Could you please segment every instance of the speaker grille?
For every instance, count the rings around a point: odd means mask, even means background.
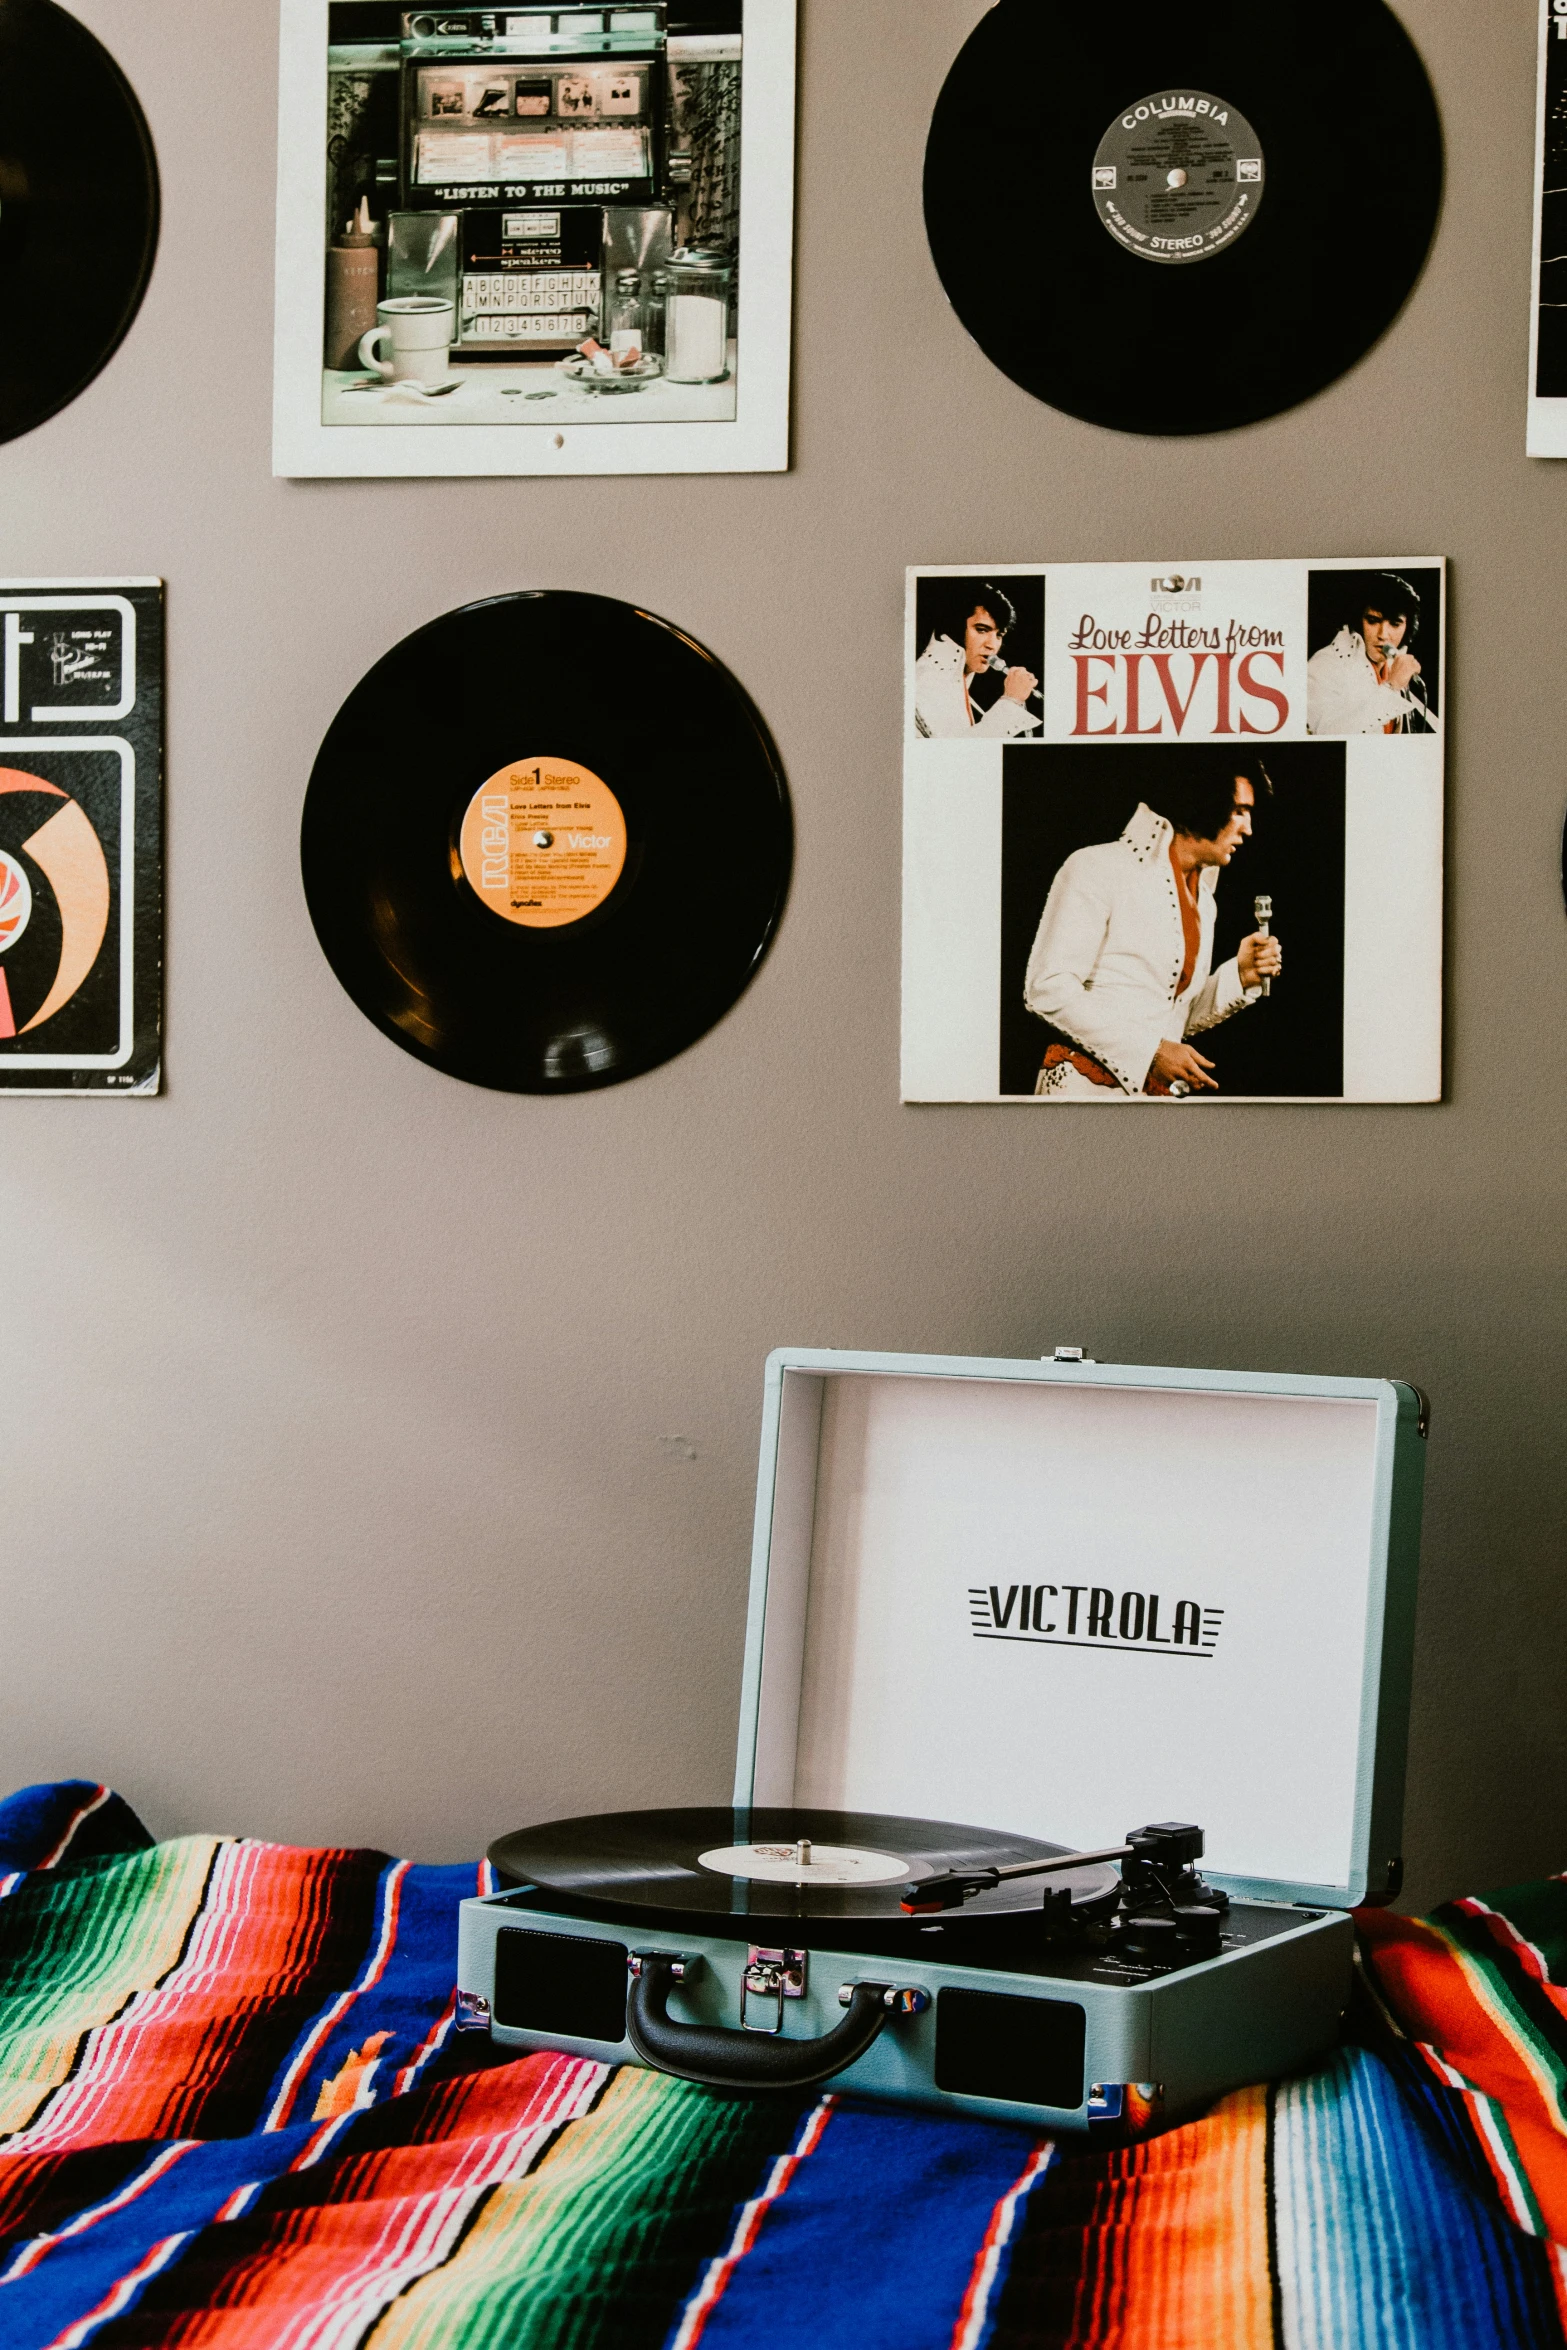
[[[1074,2110],[1083,2105],[1086,2013],[1080,2004],[1009,1995],[945,1989],[938,1994],[935,2074],[938,2088],[952,2093]]]
[[[496,1942],[493,2020],[497,2026],[615,2044],[625,2040],[628,1948],[617,1943],[508,1928],[500,1930]]]

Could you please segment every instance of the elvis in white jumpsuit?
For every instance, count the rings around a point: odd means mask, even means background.
[[[1175,821],[1141,804],[1119,840],[1082,848],[1067,859],[1054,878],[1027,968],[1023,994],[1029,1010],[1056,1030],[1035,1089],[1045,1099],[1086,1101],[1218,1090],[1211,1064],[1188,1042],[1260,1000],[1263,981],[1279,975],[1283,955],[1276,939],[1255,933],[1216,972],[1212,967],[1218,874],[1250,834],[1256,785],[1232,773],[1233,754],[1209,775],[1184,767],[1172,772],[1168,797]]]
[[[1412,651],[1421,627],[1421,600],[1413,585],[1394,573],[1365,574],[1366,597],[1329,643],[1314,651],[1307,665],[1308,732],[1323,737],[1434,731],[1419,661]]]
[[[1039,679],[1024,667],[1009,667],[1002,662],[1002,647],[1017,618],[1012,601],[992,582],[953,579],[921,582],[920,608],[930,627],[929,638],[915,665],[915,725],[920,736],[947,739],[976,737],[987,740],[1020,738],[1038,734],[1044,719],[1032,705]],[[971,683],[994,668],[1006,677],[1002,696],[984,711],[972,699]]]

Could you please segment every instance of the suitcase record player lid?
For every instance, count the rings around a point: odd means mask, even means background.
[[[1205,1874],[1238,1896],[1346,1907],[1396,1891],[1424,1443],[1424,1400],[1397,1382],[1101,1365],[782,1350],[768,1366],[735,1801],[958,1819],[1083,1848],[1107,1846],[1148,1817],[1199,1820],[1207,1833]]]

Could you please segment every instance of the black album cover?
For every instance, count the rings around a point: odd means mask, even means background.
[[[1261,898],[1289,909],[1290,983],[1271,992],[1265,1018],[1228,1017],[1222,995],[1192,1041],[1217,1095],[1253,1100],[1336,1101],[1345,1093],[1346,751],[1342,741],[1271,746],[1262,762],[1238,750],[1225,765],[1256,770],[1248,828],[1231,885],[1217,890],[1209,963],[1222,973],[1257,928],[1254,909]],[[1052,1095],[1040,1072],[1050,1071],[1063,1098],[1092,1099],[1081,1080],[1097,1066],[1040,1007],[1048,956],[1039,946],[1045,907],[1056,896],[1058,925],[1072,921],[1067,888],[1093,886],[1069,861],[1100,843],[1118,843],[1158,824],[1173,790],[1188,797],[1203,790],[1200,753],[1178,774],[1179,753],[1140,744],[1108,747],[1060,744],[1007,752],[1003,788],[999,1094],[1011,1098]]]
[[[156,1094],[160,1084],[162,876],[163,588],[158,581],[0,582],[0,1089],[15,1093]]]
[[[1539,125],[1536,166],[1536,296],[1533,370],[1530,391],[1529,454],[1542,456],[1567,455],[1567,0],[1536,0],[1540,12]]]

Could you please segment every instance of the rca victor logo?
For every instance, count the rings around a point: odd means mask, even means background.
[[[1115,1592],[1104,1586],[1023,1584],[969,1588],[972,1636],[977,1639],[1084,1647],[1111,1646],[1125,1651],[1195,1659],[1212,1657],[1217,1647],[1225,1611],[1187,1598],[1172,1602],[1157,1593]]]

